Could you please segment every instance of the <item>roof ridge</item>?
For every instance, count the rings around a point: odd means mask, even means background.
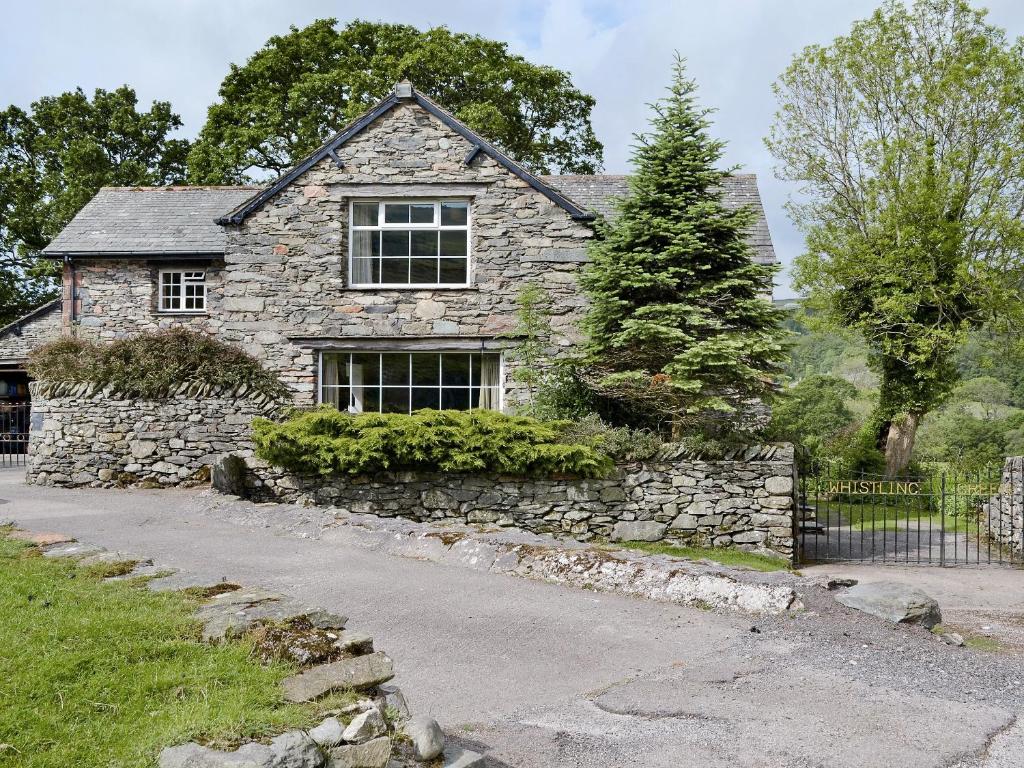
[[[102,186],[99,191],[135,191],[139,192],[162,191],[243,191],[262,189],[264,185],[136,185],[134,186]]]

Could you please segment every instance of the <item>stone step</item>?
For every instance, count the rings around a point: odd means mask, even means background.
[[[283,685],[286,699],[293,702],[302,702],[311,701],[335,690],[348,689],[364,690],[388,681],[394,677],[393,661],[381,651],[370,654],[342,660],[314,667],[284,680]]]

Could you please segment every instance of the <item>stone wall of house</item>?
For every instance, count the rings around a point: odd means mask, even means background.
[[[444,519],[511,527],[583,540],[599,538],[672,542],[697,546],[731,546],[792,557],[795,465],[792,445],[769,445],[749,448],[721,459],[692,458],[677,446],[666,446],[652,460],[618,466],[613,476],[602,479],[531,479],[515,477],[402,472],[365,477],[295,475],[251,457],[245,460],[244,493],[255,500],[304,501],[387,517],[405,517],[423,521]]]
[[[48,485],[109,487],[141,484],[166,486],[207,482],[213,463],[226,452],[251,454],[250,423],[255,416],[275,416],[281,406],[263,395],[249,393],[245,386],[234,390],[218,389],[202,383],[186,384],[163,400],[141,400],[122,396],[116,392],[90,384],[58,384],[36,381],[31,384],[32,406],[27,482]]]
[[[55,302],[28,316],[22,321],[10,324],[0,332],[0,362],[24,360],[33,349],[57,338],[61,335],[61,308],[59,302]]]
[[[466,166],[470,143],[416,105],[409,103],[398,106],[337,150],[342,167],[325,158],[237,227],[228,227],[222,334],[279,371],[296,392],[300,404],[315,399],[315,355],[311,350],[289,342],[290,337],[352,338],[357,337],[501,337],[516,326],[516,294],[526,282],[545,288],[552,300],[553,354],[578,340],[577,322],[586,303],[575,284],[593,231],[481,152]],[[354,289],[347,288],[348,216],[351,198],[417,197],[470,198],[472,284],[469,288],[428,290]],[[515,403],[518,386],[510,375],[515,361],[506,361],[506,402]]]
[[[982,519],[987,529],[989,538],[994,542],[1002,545],[1017,558],[1024,556],[1024,457],[1008,457],[1005,462],[1001,478],[998,494],[990,498],[988,502],[982,505]]]
[[[80,261],[75,262],[77,293],[76,318],[77,334],[83,337],[108,341],[145,331],[174,326],[187,326],[216,333],[222,324],[223,266],[221,262],[206,263],[162,261],[158,262],[135,259]],[[207,312],[203,314],[158,312],[158,276],[161,269],[204,269],[206,273],[207,295]]]

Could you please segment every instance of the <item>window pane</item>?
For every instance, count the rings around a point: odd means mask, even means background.
[[[442,230],[440,233],[440,255],[445,256],[467,256],[467,240],[468,232],[463,230],[456,230],[450,231]]]
[[[352,410],[355,412],[380,412],[380,390],[376,387],[352,387]]]
[[[351,283],[355,284],[376,283],[380,283],[380,263],[378,259],[374,258],[370,259],[353,259],[352,264],[352,268]]]
[[[436,257],[438,254],[438,232],[434,230],[429,230],[425,231],[413,231],[411,234],[411,256],[427,256]]]
[[[382,354],[382,383],[385,385],[408,385],[409,381],[409,357],[408,353],[403,353],[399,354]]]
[[[470,390],[466,388],[460,389],[442,389],[441,409],[468,410],[469,406],[469,394]]]
[[[376,353],[357,353],[352,355],[351,381],[353,385],[375,385],[380,383],[379,372],[379,355]]]
[[[430,385],[437,386],[439,382],[440,371],[439,362],[440,355],[434,354],[412,354],[412,381],[413,385]]]
[[[409,256],[409,231],[405,230],[384,230],[382,233],[382,255],[386,257],[391,256]]]
[[[380,282],[385,284],[392,283],[400,283],[404,284],[408,283],[409,265],[409,258],[401,259],[383,259],[381,278]]]
[[[413,223],[425,224],[430,224],[434,223],[434,215],[435,207],[433,203],[427,203],[425,204],[414,204],[410,206],[410,221]]]
[[[398,223],[409,223],[409,204],[396,204],[390,203],[385,205],[385,223],[393,224]]]
[[[466,226],[468,222],[468,203],[464,202],[449,202],[441,204],[441,226]]]
[[[321,397],[321,402],[330,405],[340,410],[347,410],[349,403],[349,391],[348,387],[325,387],[322,388]]]
[[[449,386],[453,385],[464,386],[468,386],[470,373],[469,355],[461,354],[444,354],[442,362],[442,385]]]
[[[378,203],[367,203],[353,203],[353,224],[356,226],[378,226],[378,213],[379,207]]]
[[[436,284],[438,281],[438,263],[437,259],[432,258],[428,259],[413,259],[411,268],[410,283],[425,283]]]
[[[409,404],[410,391],[408,387],[383,387],[382,411],[386,413],[409,413]]]
[[[352,256],[355,258],[365,258],[378,256],[380,251],[380,233],[377,231],[354,231],[352,234]]]
[[[440,390],[437,388],[420,388],[414,387],[412,390],[412,402],[411,406],[412,410],[417,410],[426,408],[435,409],[440,409]]]
[[[350,382],[349,375],[349,356],[347,353],[343,354],[333,353],[324,353],[322,357],[321,380],[323,387],[342,385],[346,385]]]
[[[463,284],[467,282],[467,270],[468,262],[466,258],[454,259],[443,259],[440,259],[440,275],[439,282],[447,284]]]

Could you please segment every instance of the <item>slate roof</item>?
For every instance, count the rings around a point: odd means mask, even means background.
[[[562,175],[540,177],[544,182],[557,189],[585,209],[590,210],[609,218],[615,215],[615,200],[629,195],[628,175]],[[749,234],[751,244],[755,252],[755,258],[759,263],[774,264],[778,262],[774,249],[757,186],[756,176],[752,174],[737,174],[725,179],[723,203],[729,207],[750,206],[756,211],[757,218]]]
[[[213,221],[253,195],[256,187],[103,187],[42,252],[49,257],[93,255],[109,256],[122,255],[209,255],[223,254],[226,246],[225,230]]]

